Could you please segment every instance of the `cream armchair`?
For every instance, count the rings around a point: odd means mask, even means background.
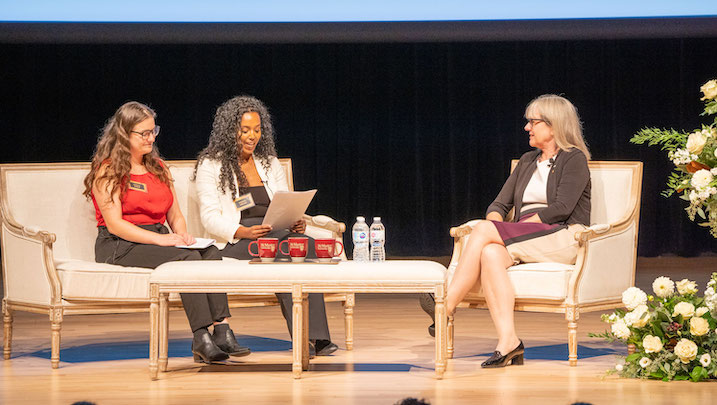
[[[575,265],[555,263],[531,263],[512,266],[507,271],[515,290],[515,310],[536,312],[564,313],[568,324],[569,365],[577,366],[577,323],[580,313],[621,307],[621,295],[624,290],[634,285],[642,176],[642,162],[618,162],[594,161],[589,163],[591,175],[591,227],[575,235],[580,245]],[[450,234],[454,239],[454,250],[447,274],[448,284],[452,279],[462,251],[477,220],[473,220],[450,230]],[[458,307],[487,308],[482,291],[471,291]],[[452,359],[454,347],[454,321],[449,317],[448,332],[448,356]],[[513,170],[518,161],[513,161]]]
[[[152,269],[119,266],[94,262],[94,245],[97,233],[94,206],[82,196],[83,179],[89,170],[89,163],[42,163],[38,164],[0,164],[0,211],[2,219],[0,236],[4,293],[2,304],[4,328],[4,359],[10,359],[11,351],[13,312],[20,311],[48,314],[51,325],[51,366],[57,369],[60,359],[60,332],[64,316],[75,314],[103,314],[148,312],[150,303],[149,290],[149,279]],[[189,232],[199,236],[204,234],[200,219],[198,206],[190,177],[193,172],[195,161],[167,161],[168,166],[172,172],[178,200],[186,218]],[[332,238],[342,241],[345,225],[325,216],[307,217],[307,235],[317,238]],[[342,301],[344,305],[347,348],[351,349],[354,294],[325,294],[326,301]],[[274,295],[236,294],[229,296],[230,307],[276,305],[277,301]],[[293,173],[290,159],[281,159],[291,189],[293,189]],[[181,308],[181,301],[176,297],[169,302],[172,309]]]

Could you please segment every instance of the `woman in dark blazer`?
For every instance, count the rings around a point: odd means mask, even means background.
[[[548,94],[534,99],[526,108],[525,117],[527,121],[524,128],[529,136],[529,144],[536,149],[524,154],[497,196],[486,212],[486,219],[478,222],[470,235],[448,289],[446,300],[447,312],[452,313],[468,292],[482,287],[491,316],[498,333],[498,343],[493,354],[481,367],[490,368],[523,363],[524,345],[515,332],[513,311],[515,298],[514,290],[506,269],[514,264],[545,261],[575,264],[578,247],[573,235],[590,224],[590,174],[587,163],[591,157],[583,138],[581,124],[575,107],[566,98]],[[513,218],[506,217],[512,208],[515,213]]]

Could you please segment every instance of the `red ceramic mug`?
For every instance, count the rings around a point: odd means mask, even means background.
[[[332,239],[315,239],[315,251],[316,255],[320,262],[325,262],[330,261],[333,257],[341,255],[344,247],[342,243],[336,240]],[[341,248],[337,251],[336,244]]]
[[[308,247],[308,237],[290,237],[286,240],[282,241],[279,245],[279,251],[283,254],[291,257],[292,262],[303,262],[306,258]],[[288,252],[284,252],[283,246],[288,243]]]
[[[256,257],[258,256],[263,262],[270,262],[275,260],[276,255],[278,248],[278,238],[260,238],[255,241],[252,241],[248,246],[248,250],[250,255]],[[252,247],[255,243],[257,246],[257,253],[252,252]]]

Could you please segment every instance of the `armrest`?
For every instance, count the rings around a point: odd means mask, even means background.
[[[56,239],[56,234],[43,230],[36,226],[24,226],[16,227],[3,220],[2,226],[4,230],[3,251],[3,276],[5,285],[6,299],[27,303],[46,305],[61,305],[61,285],[54,263],[52,245]]]
[[[343,223],[335,220],[330,217],[323,215],[312,216],[308,215],[304,215],[303,219],[307,222],[307,226],[312,226],[330,231],[342,236],[346,229],[346,225]]]
[[[457,227],[451,227],[450,232],[451,237],[456,238],[460,238],[468,235],[472,232],[473,228],[480,219],[474,219],[476,220],[471,220]]]
[[[581,244],[599,235],[603,235],[612,229],[614,227],[610,224],[596,224],[589,227],[582,231],[578,231],[575,235],[575,240],[579,241]]]

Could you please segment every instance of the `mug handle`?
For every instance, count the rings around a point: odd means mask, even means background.
[[[258,241],[255,240],[255,241],[250,242],[248,246],[248,251],[251,256],[258,257],[259,255],[258,250]],[[256,244],[257,246],[257,252],[255,255],[252,251],[252,249],[251,249],[253,244]]]
[[[339,252],[335,252],[334,255],[335,256],[340,256],[343,252],[344,247],[343,243],[339,241],[335,241],[335,244],[338,244],[340,247],[341,248]]]
[[[279,252],[286,256],[289,256],[290,254],[289,252],[285,252],[282,250],[282,246],[286,243],[288,244],[288,239],[281,241],[278,248]]]

